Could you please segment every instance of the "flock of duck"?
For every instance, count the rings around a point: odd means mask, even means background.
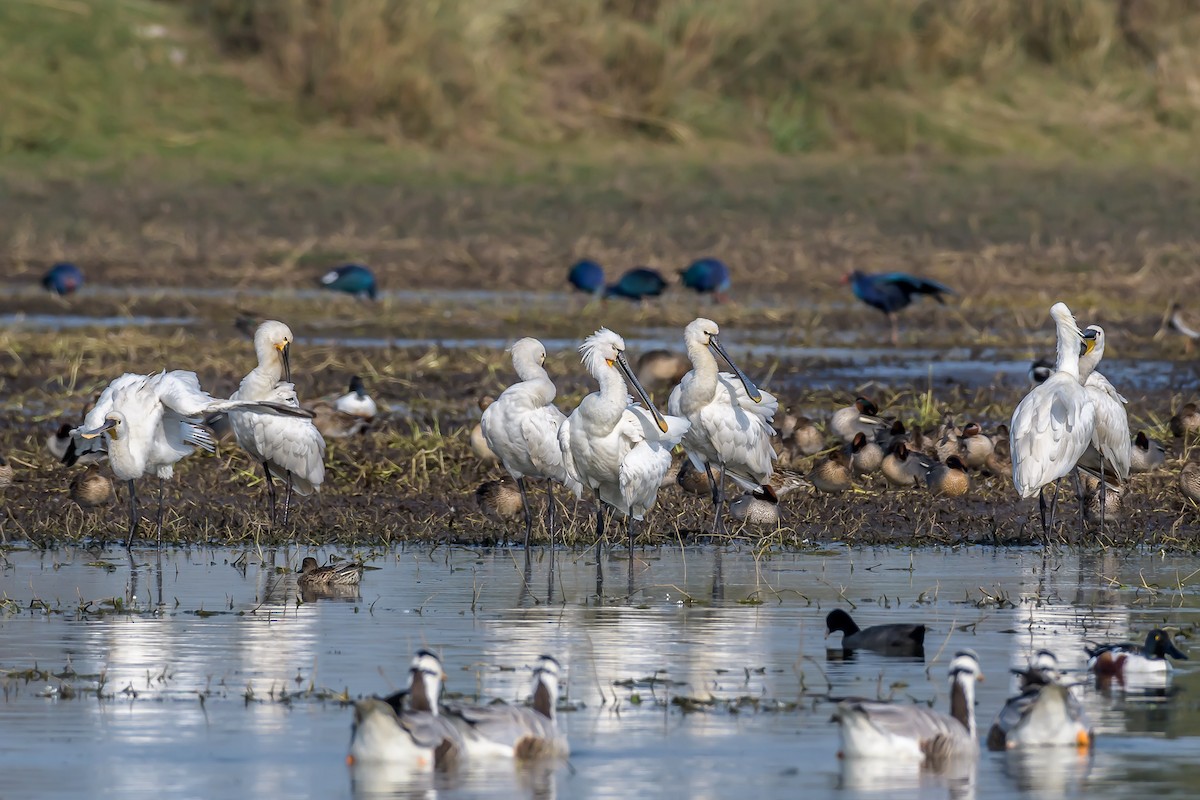
[[[387,697],[371,697],[356,702],[347,764],[356,769],[393,767],[412,772],[451,771],[475,760],[509,759],[524,762],[566,758],[571,753],[567,737],[557,726],[556,705],[562,679],[561,664],[551,656],[542,655],[535,663],[529,706],[496,703],[484,706],[447,703],[440,698],[444,673],[439,658],[428,650],[420,650],[411,663],[408,688]],[[975,684],[984,678],[976,652],[960,649],[949,662],[949,713],[920,705],[846,698],[839,701],[832,719],[839,724],[842,758],[907,762],[938,771],[975,760],[980,751],[975,714]],[[1053,652],[1043,649],[1035,654],[1026,669],[1017,669],[1018,690],[998,712],[984,740],[989,750],[1066,747],[1087,751],[1094,741],[1093,729],[1080,697],[1084,684],[1066,679]],[[1087,648],[1089,672],[1094,673],[1097,685],[1151,686],[1164,684],[1171,668],[1168,658],[1187,659],[1163,629],[1153,629],[1142,644],[1123,642],[1096,644]],[[890,623],[860,629],[846,611],[834,608],[826,617],[826,637],[842,634],[836,647],[846,653],[864,650],[888,657],[924,658],[925,625],[909,623]]]
[[[833,718],[839,723],[843,757],[902,759],[940,770],[961,759],[973,759],[980,751],[976,731],[974,685],[984,678],[976,652],[962,649],[949,662],[950,695],[949,714],[918,705],[848,699],[841,702]],[[1094,740],[1092,727],[1080,698],[1083,684],[1066,680],[1052,651],[1041,649],[1033,657],[1027,669],[1012,670],[1018,677],[1018,691],[998,712],[985,740],[991,751],[1061,746],[1088,749]],[[1096,644],[1087,648],[1088,668],[1101,688],[1113,683],[1146,687],[1164,684],[1172,666],[1167,657],[1185,660],[1189,657],[1175,646],[1167,632],[1157,628],[1148,633],[1144,644],[1125,642]],[[860,630],[847,613],[837,608],[827,616],[827,635],[842,632],[842,647],[847,650],[869,650],[885,656],[924,658],[925,625],[904,623],[878,625]]]

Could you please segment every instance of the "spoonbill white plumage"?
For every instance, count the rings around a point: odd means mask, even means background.
[[[667,413],[686,418],[690,425],[682,440],[682,445],[696,468],[706,470],[710,479],[714,512],[713,533],[724,530],[723,510],[725,499],[724,483],[726,475],[745,491],[754,492],[769,484],[776,455],[770,441],[775,432],[771,423],[779,403],[773,395],[761,391],[730,358],[718,340],[719,328],[712,320],[697,318],[685,328],[684,339],[692,368],[670,394]],[[734,373],[720,373],[714,351],[727,362]],[[713,467],[717,468],[717,477],[713,478]]]
[[[292,490],[305,497],[318,490],[324,478],[325,440],[309,417],[287,417],[261,413],[254,410],[233,410],[227,416],[238,444],[264,468],[272,524],[276,515],[276,495],[273,476],[286,482],[286,491],[282,523],[286,525]],[[266,320],[256,330],[254,342],[258,363],[244,378],[230,400],[267,401],[298,408],[299,404],[291,378],[289,355],[294,336],[288,326],[279,321]]]
[[[1032,388],[1015,409],[1010,426],[1010,443],[1014,486],[1023,499],[1038,495],[1044,533],[1048,531],[1043,488],[1070,473],[1092,442],[1096,424],[1096,407],[1080,380],[1079,362],[1082,348],[1082,335],[1068,307],[1059,301],[1049,310],[1057,330],[1057,356],[1054,373],[1042,383]]]
[[[1099,479],[1101,496],[1107,491],[1109,481],[1114,481],[1120,487],[1128,481],[1132,458],[1132,445],[1127,413],[1124,407],[1127,401],[1097,368],[1104,355],[1105,345],[1105,332],[1099,325],[1090,325],[1083,333],[1083,351],[1078,364],[1085,391],[1095,406],[1095,427],[1090,446],[1081,458],[1079,467]],[[1103,527],[1103,514],[1106,504],[1101,502],[1101,527]]]
[[[619,335],[603,327],[585,339],[579,349],[583,364],[600,385],[600,390],[586,396],[559,428],[559,440],[568,474],[599,497],[596,522],[597,548],[604,531],[604,503],[626,515],[630,547],[633,543],[632,519],[642,520],[655,501],[662,478],[671,467],[671,448],[681,440],[690,425],[685,418],[660,415],[631,369],[624,355],[625,343]],[[646,408],[635,406],[626,390],[625,380],[634,388]]]
[[[212,452],[216,445],[201,423],[204,415],[250,406],[261,414],[291,413],[290,409],[276,409],[265,403],[216,400],[202,390],[195,373],[183,371],[164,372],[152,375],[125,374],[113,381],[102,393],[80,427],[73,430],[72,435],[89,441],[104,435],[110,468],[116,478],[127,482],[130,496],[130,524],[126,544],[130,546],[139,524],[134,480],[153,470],[159,479],[158,539],[161,543],[163,505],[161,480],[173,477],[173,465],[199,448]]]
[[[527,337],[516,342],[511,348],[512,362],[520,381],[510,386],[483,411],[481,428],[488,445],[515,480],[520,493],[525,519],[525,546],[527,553],[532,529],[532,516],[524,478],[545,478],[565,485],[578,496],[583,492],[580,482],[566,471],[563,452],[559,445],[559,430],[566,417],[553,403],[557,389],[544,368],[546,350],[539,340]],[[553,483],[547,486],[547,527],[551,543],[554,536],[554,510]]]

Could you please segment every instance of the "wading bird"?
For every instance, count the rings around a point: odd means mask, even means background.
[[[511,347],[512,363],[520,380],[507,388],[483,413],[481,424],[483,434],[489,446],[515,481],[520,492],[525,518],[525,549],[528,554],[533,521],[524,478],[547,479],[547,530],[552,545],[554,537],[555,504],[553,494],[553,482],[562,483],[578,497],[583,487],[567,470],[559,443],[559,430],[566,417],[554,404],[557,389],[544,368],[546,350],[539,340],[527,337],[519,340]]]
[[[855,269],[842,278],[842,284],[851,284],[854,295],[861,301],[885,313],[891,326],[893,345],[898,344],[898,333],[895,314],[912,303],[914,295],[925,294],[932,296],[938,303],[944,304],[942,294],[953,294],[953,290],[935,281],[902,273],[867,274]]]
[[[62,296],[74,293],[84,284],[84,277],[82,272],[75,264],[68,262],[60,262],[52,266],[41,279],[41,285],[47,290]]]
[[[1095,425],[1090,445],[1081,458],[1078,466],[1100,480],[1100,519],[1102,528],[1108,503],[1104,501],[1104,495],[1111,487],[1119,493],[1128,480],[1132,457],[1132,446],[1127,414],[1124,407],[1126,400],[1097,368],[1103,356],[1105,347],[1105,335],[1101,326],[1091,325],[1083,333],[1083,352],[1079,360],[1079,374],[1088,398],[1095,410]]]
[[[775,397],[759,389],[731,359],[720,343],[718,326],[711,320],[701,318],[693,321],[685,328],[684,339],[692,369],[672,392],[668,401],[668,413],[686,419],[690,424],[681,442],[695,467],[707,471],[713,486],[714,533],[724,531],[725,477],[729,478],[746,491],[760,491],[770,482],[775,454],[770,441],[775,432],[771,422],[778,407]],[[720,373],[714,351],[729,365],[733,373]]]
[[[114,476],[128,484],[130,523],[125,546],[130,547],[139,525],[135,480],[152,471],[158,476],[159,502],[157,518],[158,539],[161,544],[163,509],[162,480],[172,478],[174,464],[199,448],[213,452],[216,445],[201,423],[206,414],[247,409],[237,413],[257,413],[266,418],[290,419],[292,414],[303,417],[307,412],[263,402],[246,401],[236,398],[226,401],[216,400],[202,390],[194,372],[173,371],[150,375],[125,374],[108,385],[80,427],[72,431],[73,436],[88,440],[104,436],[109,465]]]
[[[680,442],[689,425],[686,419],[660,414],[632,371],[624,354],[625,344],[620,336],[604,327],[585,339],[580,348],[583,364],[600,386],[599,392],[588,394],[560,427],[559,439],[568,475],[597,495],[596,520],[597,548],[604,534],[604,504],[608,505],[627,516],[627,530],[631,550],[633,543],[633,519],[642,520],[655,501],[662,478],[671,467],[671,448]],[[633,405],[627,392],[626,380],[646,407]]]
[[[292,491],[304,496],[317,492],[324,479],[325,440],[311,419],[306,416],[289,417],[235,409],[228,413],[229,422],[239,445],[263,467],[272,523],[276,516],[276,494],[272,476],[284,480],[286,487],[282,524],[286,525]],[[258,363],[245,377],[231,399],[237,401],[267,401],[286,406],[298,407],[299,403],[292,383],[289,355],[294,336],[286,324],[268,319],[256,331],[254,342]]]
[[[978,754],[974,708],[975,685],[982,675],[976,654],[971,649],[957,652],[949,664],[951,714],[941,713],[920,705],[850,700],[840,702],[833,717],[840,725],[842,755],[847,759],[860,758],[900,760],[919,763],[930,768],[938,769],[957,759],[976,759]]]
[[[728,268],[722,261],[714,258],[705,258],[693,262],[686,269],[679,271],[682,285],[701,294],[711,294],[715,302],[720,303],[725,301],[731,285],[731,280]]]
[[[471,758],[509,758],[519,760],[532,760],[550,758],[566,758],[571,753],[565,732],[559,730],[556,720],[556,704],[560,689],[561,665],[552,656],[542,655],[533,669],[533,689],[530,707],[498,703],[481,706],[446,707],[446,716],[461,732],[466,751]]]
[[[605,297],[620,297],[636,301],[661,295],[668,285],[666,281],[658,271],[644,267],[638,267],[625,272],[617,282],[607,287]]]
[[[1051,309],[1050,314],[1056,325],[1057,339],[1057,356],[1055,372],[1041,384],[1032,388],[1015,409],[1010,426],[1010,446],[1015,489],[1022,498],[1039,497],[1043,531],[1048,533],[1044,488],[1070,473],[1091,444],[1096,428],[1096,408],[1080,380],[1079,361],[1083,343],[1082,335],[1068,307],[1059,301]]]
[[[349,263],[331,270],[319,278],[319,285],[326,289],[343,292],[358,297],[365,297],[375,301],[377,294],[377,288],[376,279],[372,271],[364,265],[353,263]]]
[[[585,259],[577,262],[568,270],[568,283],[578,291],[598,297],[602,295],[605,289],[605,277],[603,267],[595,261]]]

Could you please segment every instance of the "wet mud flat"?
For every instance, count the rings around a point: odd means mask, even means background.
[[[655,308],[585,307],[572,322],[561,309],[506,317],[493,303],[465,313],[460,336],[395,347],[396,331],[369,319],[350,318],[344,328],[317,314],[317,299],[290,299],[298,339],[293,354],[294,376],[304,401],[341,394],[350,375],[361,375],[383,409],[366,434],[329,443],[326,482],[319,497],[301,498],[286,529],[270,529],[259,469],[229,440],[213,456],[198,454],[178,464],[174,480],[166,482],[166,542],[336,542],[366,546],[416,540],[479,543],[507,542],[521,535],[519,522],[501,522],[484,516],[475,502],[475,487],[504,475],[499,466],[480,464],[468,444],[481,396],[497,394],[513,379],[507,355],[497,344],[546,327],[585,333],[614,317],[625,330],[631,356],[670,342],[671,331]],[[112,378],[130,369],[190,368],[213,395],[227,396],[254,362],[250,340],[233,325],[237,312],[225,298],[208,307],[182,310],[196,323],[136,326],[93,325],[62,329],[14,325],[1,334],[0,367],[4,395],[0,447],[13,463],[17,480],[4,493],[4,533],[10,539],[42,543],[121,540],[127,525],[123,485],[110,505],[85,511],[70,499],[68,486],[79,470],[60,466],[47,452],[44,441],[63,423],[78,425],[85,404]],[[988,434],[1007,419],[1028,386],[1029,344],[961,349],[953,337],[926,330],[920,347],[887,348],[857,338],[798,350],[784,324],[753,327],[754,311],[746,304],[734,310],[725,340],[750,373],[780,397],[782,408],[825,424],[834,410],[867,393],[887,415],[932,433],[948,414],[960,424],[977,420]],[[1025,543],[1041,541],[1035,501],[1018,502],[1007,476],[975,475],[970,496],[956,500],[932,498],[926,491],[888,489],[879,475],[836,497],[803,489],[782,498],[780,528],[735,528],[734,537],[764,547],[791,547],[823,542],[915,544],[976,542]],[[1145,356],[1106,358],[1104,370],[1129,400],[1130,424],[1167,444],[1169,459],[1164,470],[1134,477],[1124,513],[1101,533],[1080,532],[1077,507],[1064,486],[1055,541],[1193,549],[1200,540],[1200,519],[1177,492],[1175,478],[1187,451],[1165,426],[1171,413],[1200,390],[1194,362],[1179,359],[1165,343],[1130,333],[1128,349]],[[696,542],[711,529],[708,501],[671,486],[661,490],[657,507],[638,531],[641,543]],[[559,406],[569,411],[591,387],[579,364],[570,338],[552,347],[547,365],[559,388]],[[590,546],[594,537],[591,500],[565,502],[567,543]],[[443,316],[451,300],[391,306],[395,319]],[[151,478],[139,486],[144,532],[153,519],[157,487]],[[348,318],[363,304],[326,302]],[[779,466],[806,475],[812,458]],[[489,332],[487,344],[462,336],[473,328]],[[158,299],[150,310],[162,316],[173,301]],[[658,404],[665,403],[667,386],[651,386]],[[624,526],[610,527],[612,542],[624,542]],[[535,512],[544,510],[541,492],[534,492]],[[696,311],[667,306],[681,319]],[[845,319],[870,310],[841,309]],[[957,352],[958,360],[938,358],[937,352]]]

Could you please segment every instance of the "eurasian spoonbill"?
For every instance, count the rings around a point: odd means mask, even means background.
[[[724,530],[725,477],[729,477],[745,491],[759,491],[770,482],[776,456],[770,440],[776,434],[771,423],[779,404],[774,396],[759,389],[731,359],[719,341],[719,327],[712,320],[698,318],[685,327],[684,339],[692,368],[672,392],[668,401],[668,413],[685,418],[690,424],[681,442],[693,464],[707,472],[713,485],[714,533]],[[713,350],[727,362],[734,373],[721,373]]]

